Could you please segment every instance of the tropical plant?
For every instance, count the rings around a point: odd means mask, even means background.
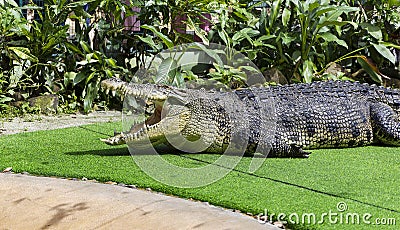
[[[311,0],[306,1],[296,0],[264,0],[254,4],[254,1],[240,1],[241,4],[220,4],[221,9],[214,16],[218,19],[211,32],[210,40],[214,42],[220,42],[241,51],[254,61],[261,70],[276,68],[283,72],[292,81],[302,81],[309,82],[327,77],[323,72],[334,63],[339,63],[351,69],[355,73],[359,65],[365,69],[375,81],[381,82],[381,74],[369,58],[374,57],[379,66],[383,63],[394,64],[395,59],[390,49],[398,46],[385,38],[384,26],[388,27],[389,23],[381,23],[380,28],[377,24],[381,18],[400,18],[397,14],[388,11],[393,9],[394,5],[379,3],[377,8],[373,11],[375,19],[360,21],[360,6],[345,1]],[[348,79],[345,75],[341,76]]]
[[[23,77],[23,70],[20,64],[22,58],[27,58],[31,57],[28,49],[20,46],[26,41],[23,38],[23,30],[28,28],[27,21],[23,16],[21,11],[13,0],[0,1],[0,12],[1,16],[0,25],[0,107],[3,109],[8,108],[8,102],[14,100],[15,93],[20,89],[24,89],[28,87],[32,87],[32,83]],[[22,93],[18,96],[24,96]]]
[[[85,112],[89,111],[95,98],[97,98],[100,79],[110,77],[110,73],[116,68],[115,60],[106,57],[103,52],[93,51],[85,42],[73,41],[69,40],[68,34],[69,26],[64,24],[67,18],[80,22],[92,16],[83,7],[89,3],[97,3],[92,0],[73,2],[53,0],[46,0],[44,7],[38,7],[34,5],[25,6],[24,9],[34,10],[41,20],[29,22],[22,16],[21,9],[15,4],[11,7],[1,7],[0,9],[6,12],[1,28],[3,32],[0,39],[5,42],[1,42],[1,66],[2,74],[10,75],[10,79],[1,82],[2,90],[1,102],[10,102],[10,97],[16,92],[25,99],[32,95],[39,95],[47,92],[60,94],[62,101],[73,104],[70,100],[82,99]],[[78,33],[77,39],[84,40],[84,33]],[[73,71],[77,68],[82,71],[79,74]],[[97,25],[91,24],[91,29]],[[71,79],[74,84],[70,84]],[[73,97],[69,95],[78,95]]]
[[[400,27],[400,3],[397,1],[392,1],[384,2],[373,0],[363,0],[359,1],[342,1],[346,4],[357,7],[361,10],[348,15],[348,19],[357,23],[358,27],[350,28],[345,28],[342,32],[343,39],[348,45],[351,52],[344,56],[344,58],[351,57],[356,57],[357,61],[372,78],[376,82],[382,82],[382,78],[386,76],[381,73],[379,69],[391,68],[394,69],[397,62],[395,54],[399,52],[394,49],[399,49],[398,34]],[[357,66],[354,62],[349,63],[352,67]]]
[[[245,63],[250,59],[262,70],[280,70],[290,82],[309,82],[322,79],[353,79],[382,82],[388,69],[395,69],[398,73],[400,40],[400,5],[398,1],[358,0],[258,0],[155,0],[151,1],[139,0],[120,1],[102,0],[69,1],[65,0],[46,0],[43,8],[31,4],[20,8],[13,0],[0,0],[0,107],[5,108],[11,100],[24,99],[38,94],[58,93],[62,102],[71,107],[82,106],[87,113],[103,97],[98,94],[99,83],[102,79],[117,75],[130,80],[135,71],[150,68],[145,65],[155,59],[157,53],[165,49],[169,50],[171,54],[158,59],[157,69],[150,69],[150,82],[183,86],[185,81],[216,80],[232,88],[246,85],[247,78],[255,69]],[[196,65],[181,65],[185,51],[206,53],[213,61]],[[125,19],[135,14],[141,24],[141,31],[126,30]],[[41,20],[28,22],[23,16],[22,9],[34,10]],[[67,19],[75,21],[76,37],[69,36],[69,27],[64,24]],[[204,44],[195,43],[172,55],[177,46],[197,40]],[[226,47],[219,51],[208,47],[209,43],[217,43]],[[344,70],[332,74],[328,70],[337,65]],[[237,58],[239,53],[245,54],[249,59]],[[212,24],[211,30],[203,28],[208,23]],[[365,71],[370,77],[365,79]]]
[[[81,61],[76,62],[77,71],[67,72],[64,77],[64,85],[68,86],[68,85],[72,84],[74,88],[81,92],[81,96],[83,100],[83,107],[85,112],[89,112],[92,108],[94,100],[99,97],[98,92],[100,88],[100,84],[101,80],[115,76],[119,76],[130,75],[124,68],[117,66],[116,62],[113,58],[108,58],[102,53],[98,51],[93,51],[90,47],[86,42],[81,41],[80,45],[84,52],[78,51],[79,55],[82,59]]]

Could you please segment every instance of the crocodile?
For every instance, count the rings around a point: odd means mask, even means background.
[[[400,146],[400,90],[358,82],[342,81],[322,81],[310,83],[302,83],[279,86],[254,86],[229,91],[180,88],[164,85],[127,83],[115,77],[101,81],[101,87],[108,92],[144,101],[144,106],[151,111],[141,123],[134,124],[129,131],[118,133],[101,141],[111,145],[119,145],[123,144],[140,149],[163,144],[169,147],[187,152],[233,153],[240,152],[251,154],[260,154],[271,157],[308,157],[310,149],[355,147],[373,144]]]

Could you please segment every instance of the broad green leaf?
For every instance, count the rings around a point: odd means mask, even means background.
[[[238,42],[242,41],[244,39],[248,39],[249,41],[251,40],[250,38],[258,35],[260,32],[251,28],[245,28],[235,33],[232,38],[233,41]]]
[[[261,33],[257,30],[255,30],[251,28],[245,28],[241,30],[242,33],[248,35],[249,37],[253,37],[258,35]]]
[[[14,7],[18,7],[18,4],[13,0],[0,0],[0,5],[3,6],[9,7],[7,6],[10,5]]]
[[[254,60],[257,56],[257,52],[253,50],[250,50],[246,52],[248,57],[250,60]]]
[[[274,25],[280,11],[280,7],[282,2],[282,0],[275,0],[277,1],[273,1],[270,14],[269,19],[269,28],[272,28],[273,24]]]
[[[80,41],[80,44],[83,50],[87,53],[92,53],[92,51],[89,45],[84,41]]]
[[[270,34],[270,28],[268,28],[267,21],[268,17],[268,13],[266,8],[264,6],[261,10],[259,20],[259,24],[260,32],[263,34]]]
[[[304,5],[306,10],[307,11],[311,12],[317,9],[318,7],[320,11],[322,9],[323,9],[327,6],[321,6],[319,1],[317,0],[307,0]]]
[[[338,39],[337,36],[329,32],[324,33],[318,35],[318,36],[325,40],[327,42],[335,42],[340,45],[346,48],[348,48],[348,47],[345,41]]]
[[[317,10],[316,11],[314,15],[311,16],[314,18],[318,18],[324,14],[329,12],[337,10],[337,7],[335,6],[323,6],[321,7]],[[319,6],[318,2],[317,5],[318,6]]]
[[[361,27],[367,31],[370,35],[379,41],[381,41],[383,36],[382,37],[382,32],[380,28],[369,23],[360,23]]]
[[[80,72],[77,74],[76,75],[73,80],[73,84],[74,86],[78,84],[84,80],[86,79],[87,75],[88,74],[84,72]]]
[[[204,44],[209,45],[209,41],[207,37],[206,36],[206,32],[200,28],[195,24],[191,18],[191,17],[188,16],[187,18],[188,20],[187,19],[188,24],[194,31],[195,35],[197,35],[201,39]]]
[[[361,56],[363,57],[358,57],[357,60],[358,62],[361,66],[370,76],[375,82],[380,83],[382,82],[382,78],[381,75],[382,75],[374,64],[369,61],[365,56]]]
[[[177,61],[171,57],[162,60],[162,61],[158,69],[157,73],[155,77],[155,83],[158,84],[166,84],[174,82],[168,80],[174,79],[177,67]]]
[[[219,37],[223,40],[226,46],[230,46],[231,44],[231,39],[225,30],[218,30]]]
[[[109,78],[114,77],[114,75],[113,71],[109,70],[111,69],[107,69],[105,70],[106,74]]]
[[[88,84],[97,74],[97,72],[92,72],[86,79],[86,84]]]
[[[52,50],[55,46],[59,45],[61,39],[63,39],[67,37],[67,33],[66,33],[68,29],[68,26],[63,26],[65,27],[61,28],[56,32],[50,36],[51,37],[45,40],[47,40],[47,44],[44,45],[42,49],[42,53],[46,53],[47,51],[52,52]]]
[[[264,42],[254,41],[254,43],[253,43],[255,47],[261,46],[270,48],[271,49],[276,50],[277,48],[275,46]]]
[[[236,9],[233,13],[233,14],[242,20],[245,21],[248,19],[245,14],[242,14],[244,13],[240,11],[240,8]]]
[[[289,46],[292,42],[296,40],[296,37],[292,37],[290,34],[286,33],[280,33],[277,39],[282,39],[282,42],[283,44],[288,46],[289,48]]]
[[[117,67],[117,65],[114,59],[110,58],[106,59],[105,60],[108,65],[109,65],[113,67]]]
[[[82,51],[76,46],[73,44],[69,42],[65,42],[65,44],[67,48],[75,53],[82,55],[83,55]]]
[[[94,0],[79,0],[81,1],[73,2],[70,3],[66,6],[69,8],[74,8],[78,6],[84,6],[89,3],[96,1]]]
[[[31,10],[39,10],[37,11],[43,10],[43,7],[41,7],[33,5],[24,5],[26,6],[19,7],[19,9],[24,10],[30,9]]]
[[[72,82],[74,82],[74,80],[77,74],[76,72],[66,72],[64,75],[64,86],[66,86],[70,84]]]
[[[336,40],[335,42],[339,45],[344,46],[342,47],[348,48],[348,47],[347,43],[343,40]]]
[[[302,74],[304,79],[306,83],[311,83],[312,81],[314,70],[313,72],[314,67],[314,63],[312,61],[308,60],[307,60],[303,63]]]
[[[152,38],[152,37],[149,36],[145,37],[139,36],[135,36],[138,38],[143,42],[150,46],[153,49],[157,51],[161,49],[163,48],[161,46],[161,48],[157,45],[155,43]]]
[[[8,50],[12,51],[19,59],[28,60],[32,62],[38,62],[38,58],[32,54],[31,54],[29,49],[25,47],[8,47]]]
[[[94,51],[93,53],[93,57],[98,60],[100,60],[98,61],[102,60],[103,53],[102,55],[102,53],[98,51]]]
[[[168,48],[173,48],[174,46],[173,42],[165,35],[163,34],[159,31],[153,26],[149,25],[145,25],[141,26],[143,29],[147,29],[151,31],[158,37],[159,37]]]
[[[262,36],[258,38],[257,39],[256,41],[262,42],[260,41],[268,40],[273,38],[277,38],[276,37],[275,35],[264,35]]]
[[[81,60],[83,61],[76,62],[76,65],[82,65],[83,66],[88,64],[90,62],[86,60]]]
[[[10,75],[9,80],[10,86],[8,87],[17,87],[18,84],[24,73],[24,71],[22,67],[22,65],[15,65],[12,69],[12,71],[10,71]]]
[[[326,21],[332,21],[336,20],[344,13],[354,12],[359,11],[359,8],[355,7],[345,6],[323,6],[325,7],[321,7],[321,9],[316,12],[315,17],[317,18],[321,16],[320,23],[322,23]]]
[[[85,55],[85,59],[90,63],[94,60],[93,59],[94,54],[92,53],[87,54]]]
[[[99,88],[98,84],[97,82],[93,82],[89,84],[88,84],[84,91],[85,91],[84,102],[84,112],[87,113],[92,109],[92,105],[94,100],[97,96],[97,95]]]
[[[13,100],[15,99],[8,97],[7,97],[4,95],[0,95],[0,104],[12,101]]]
[[[218,54],[215,50],[207,48],[203,44],[199,43],[193,43],[187,48],[198,49],[199,49],[204,52],[211,58],[219,65],[223,65],[223,61],[222,60]]]
[[[291,16],[291,10],[287,9],[289,8],[284,8],[282,14],[282,22],[283,26],[287,27]]]
[[[395,57],[385,45],[381,43],[382,44],[378,44],[372,43],[372,44],[377,51],[385,58],[394,64],[395,64],[396,59]]]
[[[260,73],[260,70],[258,68],[251,66],[241,66],[238,68],[241,72],[242,69],[246,69],[245,70],[257,73]]]
[[[178,88],[182,88],[184,85],[184,76],[181,72],[177,71],[173,79],[172,85],[178,87]]]
[[[341,27],[348,24],[352,25],[355,28],[359,27],[358,26],[358,24],[350,21],[326,21],[317,25],[317,31],[318,31],[322,28],[328,26],[337,26]]]

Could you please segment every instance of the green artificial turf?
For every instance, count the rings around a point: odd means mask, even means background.
[[[0,170],[11,166],[15,172],[27,172],[38,175],[95,179],[101,181],[113,181],[126,184],[131,184],[182,197],[205,201],[213,204],[256,214],[266,212],[270,215],[283,213],[287,216],[292,215],[292,219],[306,217],[305,224],[288,224],[293,229],[360,229],[377,228],[376,224],[365,224],[362,219],[365,213],[373,215],[367,220],[373,222],[378,218],[396,218],[396,225],[386,226],[378,226],[379,228],[398,229],[400,224],[400,148],[371,146],[360,148],[314,150],[309,159],[267,158],[261,167],[254,174],[248,171],[252,157],[243,157],[235,169],[220,180],[209,185],[197,188],[182,188],[165,185],[146,175],[135,163],[126,146],[109,147],[98,140],[107,137],[104,133],[110,133],[119,125],[112,122],[94,125],[56,130],[25,133],[0,137]],[[203,167],[221,156],[213,154],[167,154],[162,155],[163,159],[175,165],[190,168]],[[318,222],[325,213],[324,223],[308,224],[307,216],[314,214]],[[181,177],[171,172],[170,176],[179,180],[203,180],[199,177]],[[343,212],[338,211],[337,206],[338,202],[345,202],[347,209]],[[360,218],[360,224],[353,224],[352,214],[357,214]],[[143,155],[148,161],[156,158],[152,155]],[[237,156],[228,156],[227,160],[234,160]],[[328,219],[331,212],[331,221]]]

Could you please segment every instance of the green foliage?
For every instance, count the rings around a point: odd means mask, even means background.
[[[210,34],[212,42],[221,42],[244,53],[262,69],[269,69],[276,68],[283,72],[291,81],[300,81],[309,82],[323,78],[325,69],[333,62],[339,62],[343,65],[350,68],[353,73],[360,67],[354,61],[360,58],[364,60],[372,57],[379,67],[394,65],[395,57],[390,50],[394,48],[400,48],[384,37],[387,25],[392,23],[394,18],[398,18],[399,14],[394,5],[390,7],[383,3],[375,3],[374,14],[370,16],[371,20],[366,21],[359,17],[362,10],[355,2],[316,0],[305,1],[295,0],[265,0],[247,7],[252,1],[240,1],[244,4],[228,5],[221,4],[221,10],[214,16],[219,19]],[[382,82],[381,75],[371,62],[359,63],[371,76],[376,82]],[[269,7],[259,7],[264,3]]]
[[[211,79],[222,83],[225,85],[230,86],[229,88],[236,88],[246,86],[246,83],[247,77],[245,72],[240,70],[240,68],[235,68],[229,65],[223,65],[221,66],[215,63],[212,65],[216,68],[210,71],[209,75]]]
[[[170,51],[165,51],[154,57],[153,62],[149,69],[146,73],[152,77],[148,81],[158,84],[162,84],[171,85],[179,87],[183,87],[185,82],[190,81],[192,83],[204,85],[210,83],[219,85],[218,88],[232,89],[240,87],[247,87],[248,76],[254,74],[258,75],[259,73],[256,67],[252,65],[249,59],[239,52],[234,49],[221,45],[216,45],[206,46],[200,43],[191,43],[175,47]]]
[[[1,5],[2,17],[0,26],[1,32],[0,38],[1,42],[0,49],[1,75],[11,77],[0,82],[1,103],[2,107],[8,106],[7,102],[19,98],[26,99],[31,96],[35,96],[45,93],[58,93],[62,102],[70,105],[82,105],[85,112],[89,111],[98,95],[99,82],[102,79],[117,75],[113,70],[117,69],[123,71],[112,58],[108,58],[105,54],[108,50],[101,46],[96,48],[102,51],[91,50],[87,44],[78,40],[89,40],[87,33],[95,27],[100,28],[101,20],[93,22],[86,31],[78,31],[77,41],[70,40],[68,36],[69,25],[64,25],[68,17],[78,23],[92,16],[84,10],[84,6],[89,3],[95,7],[101,5],[103,10],[108,10],[104,7],[115,7],[115,5],[89,0],[74,2],[51,0],[46,0],[44,8],[31,5],[27,6],[23,9],[34,10],[41,20],[29,22],[22,16],[21,9],[14,4],[5,6]],[[73,78],[78,74],[78,81]],[[105,34],[102,39],[108,40]],[[73,72],[78,68],[80,73]],[[118,9],[111,12],[120,12]],[[103,35],[100,30],[99,36]],[[82,99],[82,103],[78,102]]]
[[[19,47],[17,46],[22,42],[18,39],[22,36],[22,30],[27,28],[27,23],[20,10],[16,8],[16,3],[13,1],[7,1],[0,4],[0,13],[1,17],[0,26],[0,107],[4,110],[9,107],[7,102],[13,101],[12,95],[14,94],[14,88],[27,86],[22,78],[22,71],[20,67],[14,65],[18,60],[20,55],[21,56],[27,55],[24,57],[27,58],[31,56],[28,49]]]
[[[104,98],[98,91],[100,81],[111,76],[118,76],[129,80],[138,69],[149,68],[145,65],[154,59],[155,54],[165,49],[171,50],[178,45],[194,42],[195,36],[204,43],[191,48],[204,51],[216,61],[210,67],[200,66],[201,71],[179,66],[179,57],[172,57],[161,60],[159,69],[153,71],[153,82],[182,86],[185,80],[201,81],[205,78],[216,80],[232,88],[244,86],[250,70],[239,67],[245,63],[235,56],[242,52],[262,70],[276,69],[281,71],[290,82],[307,82],[326,79],[348,79],[381,82],[387,77],[380,71],[384,69],[399,69],[396,53],[399,48],[400,8],[398,1],[385,2],[374,0],[262,0],[258,1],[246,0],[173,0],[137,1],[86,0],[73,2],[65,0],[45,0],[45,7],[39,7],[32,4],[20,8],[13,0],[1,0],[0,7],[0,105],[4,109],[12,102],[47,93],[57,93],[65,108],[82,108],[87,112],[93,109],[93,105],[101,103]],[[124,23],[126,18],[136,14],[142,25],[140,33],[126,30]],[[34,11],[40,17],[40,21],[27,21],[22,14],[22,9]],[[223,53],[216,54],[210,49],[205,48],[210,42],[227,46]],[[64,24],[67,19],[75,22],[76,37],[69,36],[69,27]],[[338,64],[344,68],[344,72],[328,73],[327,69],[333,64]],[[201,26],[206,20],[213,25],[208,33]],[[359,69],[364,70],[370,77],[366,78]],[[194,34],[186,34],[189,29]],[[137,12],[133,7],[142,9]],[[92,38],[94,43],[88,43]]]
[[[82,90],[82,97],[84,100],[84,111],[88,112],[92,109],[93,101],[97,98],[101,80],[115,76],[117,76],[124,73],[124,68],[118,67],[115,60],[111,58],[107,58],[104,54],[98,51],[93,51],[90,47],[86,42],[81,41],[80,44],[81,47],[84,52],[78,57],[82,57],[81,61],[76,62],[78,72],[67,72],[64,77],[64,83],[67,87],[70,83],[75,87],[79,86]]]

